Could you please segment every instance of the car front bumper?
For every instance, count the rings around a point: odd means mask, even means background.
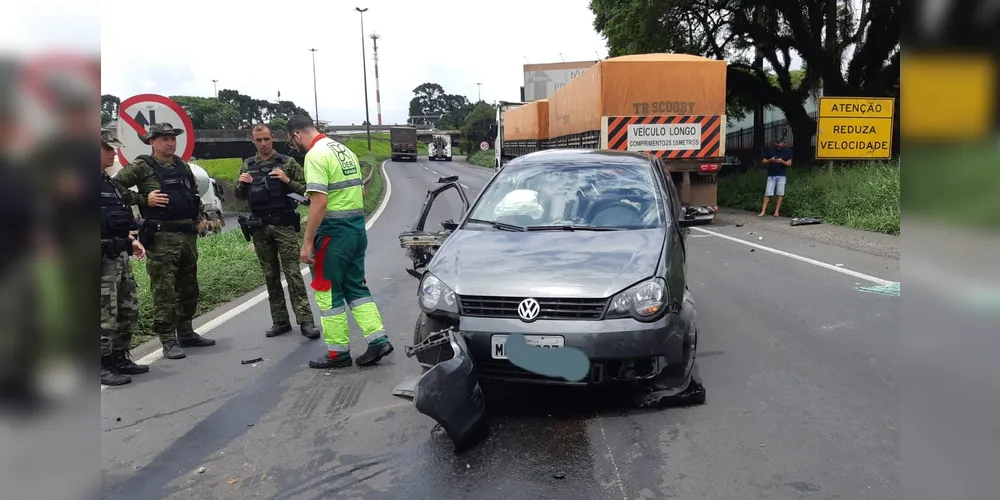
[[[461,317],[459,328],[467,342],[470,354],[474,359],[481,378],[512,381],[562,385],[600,384],[617,380],[638,380],[655,376],[667,365],[686,363],[685,340],[688,328],[678,315],[668,314],[656,322],[643,323],[630,319],[620,319],[596,321],[542,320],[531,323],[525,323],[517,319]],[[493,335],[509,335],[515,333],[523,334],[526,338],[535,335],[558,336],[563,337],[563,346],[581,350],[591,362],[591,373],[585,381],[575,382],[547,377],[524,370],[505,359],[494,359]]]

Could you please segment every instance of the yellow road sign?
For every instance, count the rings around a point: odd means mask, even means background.
[[[892,153],[894,98],[838,97],[820,97],[818,117],[816,159],[863,159],[890,158]]]

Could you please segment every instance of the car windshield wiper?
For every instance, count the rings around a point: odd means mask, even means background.
[[[480,219],[470,218],[467,222],[483,224],[489,225],[496,229],[507,231],[524,232],[525,228],[521,226],[493,221],[484,220]]]
[[[606,231],[617,231],[622,230],[625,228],[594,226],[570,225],[549,225],[545,226],[530,226],[525,229],[529,231]]]

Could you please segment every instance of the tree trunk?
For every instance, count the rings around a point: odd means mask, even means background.
[[[811,139],[816,130],[816,123],[814,119],[808,115],[803,105],[799,104],[792,106],[783,106],[782,109],[790,126],[794,142],[793,147],[793,165],[802,165],[813,162],[815,159],[814,151],[811,145]]]

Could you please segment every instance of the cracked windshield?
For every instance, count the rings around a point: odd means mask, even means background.
[[[1000,413],[998,217],[1000,145],[999,11],[990,0],[915,2],[904,20],[900,0],[586,0],[481,2],[389,0],[278,5],[175,0],[166,6],[123,0],[76,3],[45,1],[8,10],[0,67],[0,202],[2,217],[0,276],[0,446],[2,498],[139,500],[242,499],[750,500],[976,500],[1000,498]],[[902,291],[902,164],[907,163],[907,314]]]

